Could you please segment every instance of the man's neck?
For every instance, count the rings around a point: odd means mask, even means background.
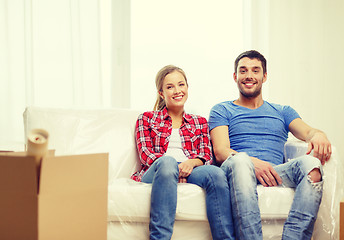
[[[256,109],[263,105],[264,101],[261,95],[258,96],[254,98],[247,98],[243,96],[240,96],[236,101],[235,99],[234,104],[245,107],[251,109]]]

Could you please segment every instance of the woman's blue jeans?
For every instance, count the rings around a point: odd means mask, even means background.
[[[142,182],[148,183],[152,183],[150,221],[149,230],[150,228],[150,239],[159,240],[171,239],[175,219],[177,200],[177,187],[179,172],[178,164],[174,158],[169,156],[163,156],[155,161],[152,165],[142,177]],[[216,240],[234,239],[234,229],[230,204],[230,195],[229,188],[226,177],[221,169],[215,166],[209,165],[205,165],[194,168],[192,172],[187,179],[188,183],[195,184],[203,188],[206,192],[206,201],[207,215],[210,226],[213,239]]]
[[[311,239],[314,226],[322,196],[322,188],[323,182],[312,182],[307,175],[314,169],[319,168],[322,175],[322,168],[319,160],[309,155],[305,155],[280,165],[273,166],[283,181],[282,186],[295,188],[295,193],[293,202],[287,219],[284,225],[282,239]],[[258,204],[257,185],[257,180],[255,175],[254,166],[249,156],[245,153],[239,153],[224,162],[221,167],[227,176],[231,194],[233,217],[235,224],[235,230],[237,239],[253,240],[258,239],[263,239],[260,212]]]

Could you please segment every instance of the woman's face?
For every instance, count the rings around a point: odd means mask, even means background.
[[[188,86],[186,81],[184,77],[181,73],[177,71],[174,71],[165,76],[165,77],[163,81],[162,91],[159,92],[160,96],[165,100],[166,105],[168,109],[179,108],[183,108],[186,101],[188,97]]]

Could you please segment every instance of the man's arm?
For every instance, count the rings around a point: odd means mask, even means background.
[[[222,164],[228,157],[231,153],[238,153],[234,150],[230,148],[230,142],[228,132],[228,126],[219,126],[217,127],[216,127],[210,131],[210,135],[212,142],[214,152],[216,160],[219,164]]]
[[[308,147],[307,154],[311,153],[312,149],[313,151],[313,156],[319,159],[323,165],[324,163],[330,159],[332,153],[331,144],[327,137],[325,133],[317,129],[311,127],[305,123],[302,119],[298,118],[296,118],[290,123],[289,128],[290,131],[295,137],[308,143]]]
[[[231,150],[229,137],[228,132],[228,126],[219,126],[211,130],[210,135],[212,140],[215,157],[217,162],[221,164],[226,160],[231,153],[238,153],[232,149]],[[269,186],[276,186],[282,183],[282,181],[280,177],[270,164],[257,158],[250,157],[254,165],[256,177],[262,185],[266,187]]]

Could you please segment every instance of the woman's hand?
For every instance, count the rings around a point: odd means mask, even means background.
[[[181,163],[178,165],[179,169],[179,178],[184,178],[188,177],[191,173],[194,167],[192,163],[192,162],[189,161],[190,159],[186,161]]]
[[[179,182],[184,183],[188,182],[187,181],[187,179],[186,179],[191,173],[195,167],[203,165],[203,163],[200,159],[196,158],[197,159],[189,159],[183,162],[178,165],[179,169]]]
[[[179,178],[178,183],[187,183],[187,179],[182,177],[183,178]]]

